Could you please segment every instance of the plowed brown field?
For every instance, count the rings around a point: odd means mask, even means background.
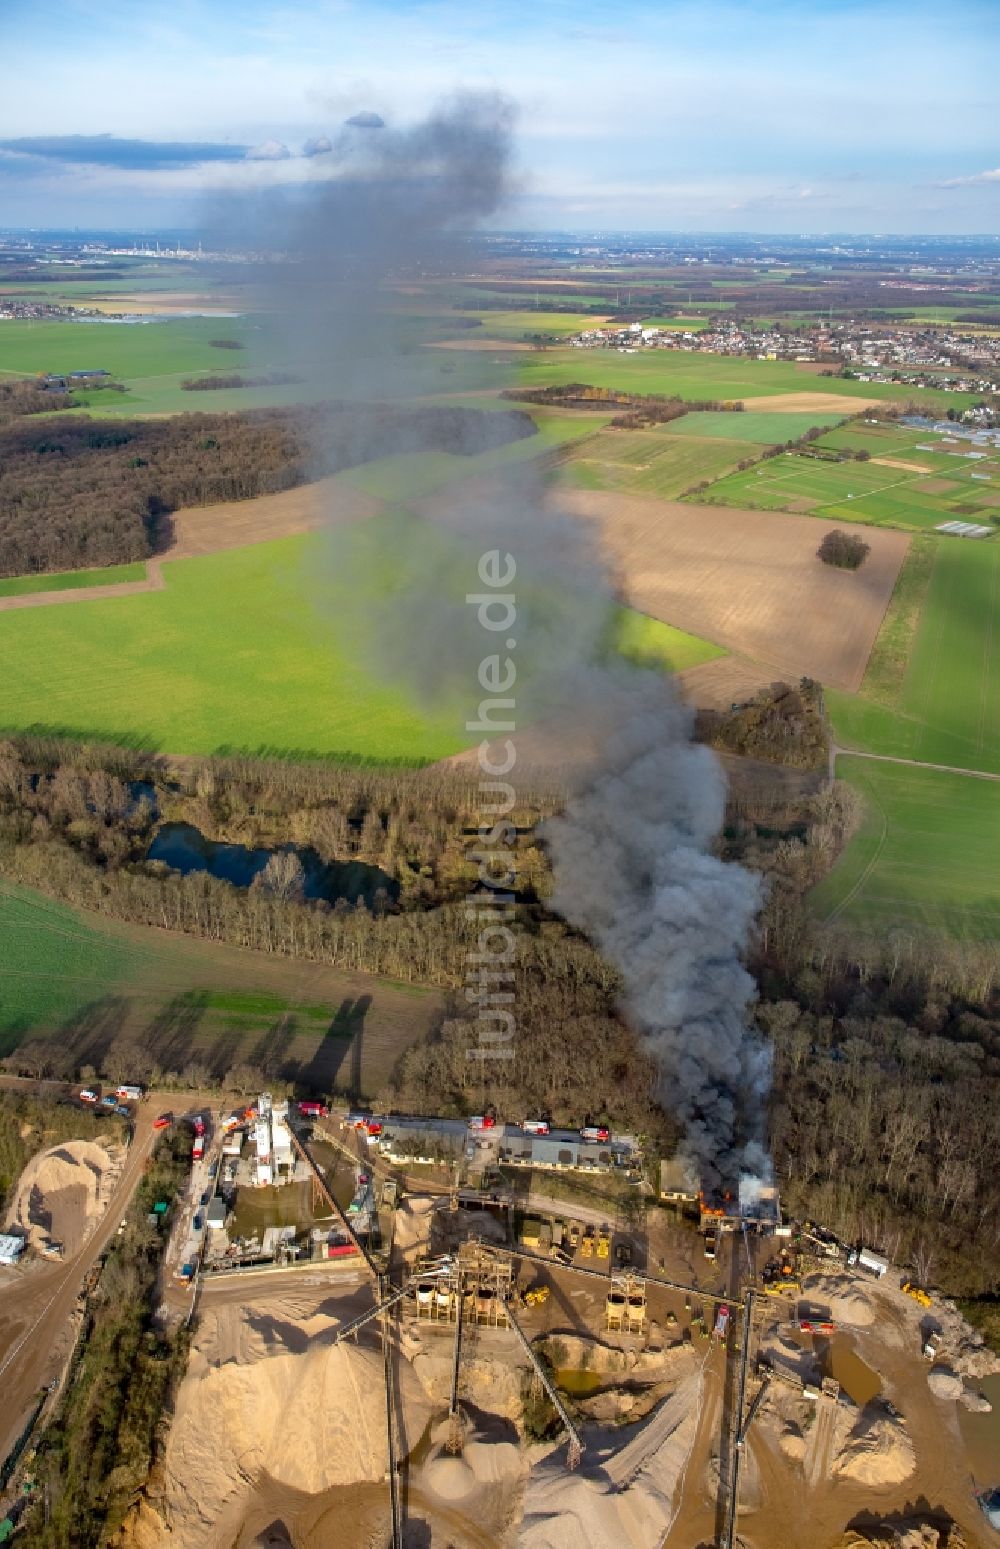
[[[339,525],[371,516],[381,509],[380,503],[334,476],[279,493],[245,500],[178,509],[171,517],[172,536],[161,557],[170,559],[194,556],[247,545],[312,530],[322,525]]]
[[[826,528],[810,516],[710,507],[588,491],[565,491],[561,498],[571,511],[600,522],[608,555],[623,583],[629,603],[652,616],[713,641],[783,675],[808,675],[836,688],[858,689],[909,541],[907,534],[851,525],[871,546],[871,553],[859,572],[843,571],[822,563],[815,552]]]

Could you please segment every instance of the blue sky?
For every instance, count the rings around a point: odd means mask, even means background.
[[[740,4],[572,0],[165,0],[6,0],[0,60],[0,225],[184,225],[196,223],[201,200],[220,189],[293,182],[316,175],[316,158],[303,154],[357,112],[376,112],[391,124],[406,125],[455,88],[501,90],[517,103],[518,194],[497,224],[569,229],[939,232],[1000,232],[1000,147],[991,75],[1000,42],[1000,6],[993,0],[961,6],[850,0],[744,0]]]

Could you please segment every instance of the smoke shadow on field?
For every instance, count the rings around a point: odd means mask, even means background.
[[[310,1090],[348,1092],[351,1102],[359,1102],[362,1097],[362,1076],[365,1040],[365,1022],[374,1002],[371,994],[345,998],[341,1002],[322,1039],[309,1062],[295,1069],[295,1078]]]

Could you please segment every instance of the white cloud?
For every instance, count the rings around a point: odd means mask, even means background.
[[[931,186],[942,188],[952,188],[985,185],[1000,182],[1000,167],[965,176],[933,182]]]
[[[291,153],[287,145],[275,139],[269,139],[249,148],[246,152],[246,159],[253,161],[277,161],[289,159]]]

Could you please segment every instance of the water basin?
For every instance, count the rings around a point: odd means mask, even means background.
[[[956,1407],[960,1429],[967,1453],[970,1471],[979,1489],[989,1489],[1000,1485],[1000,1373],[986,1378],[970,1381],[967,1385],[987,1398],[993,1406],[991,1413],[978,1413],[969,1411],[961,1404]]]
[[[324,863],[313,849],[282,846],[277,849],[255,848],[207,839],[193,824],[169,822],[162,825],[151,842],[145,859],[160,862],[183,874],[204,871],[237,887],[248,888],[265,867],[273,854],[295,854],[303,867],[304,895],[307,899],[323,899],[332,903],[342,899],[352,904],[362,900],[370,907],[381,890],[392,901],[398,896],[398,883],[377,867],[358,862]]]

